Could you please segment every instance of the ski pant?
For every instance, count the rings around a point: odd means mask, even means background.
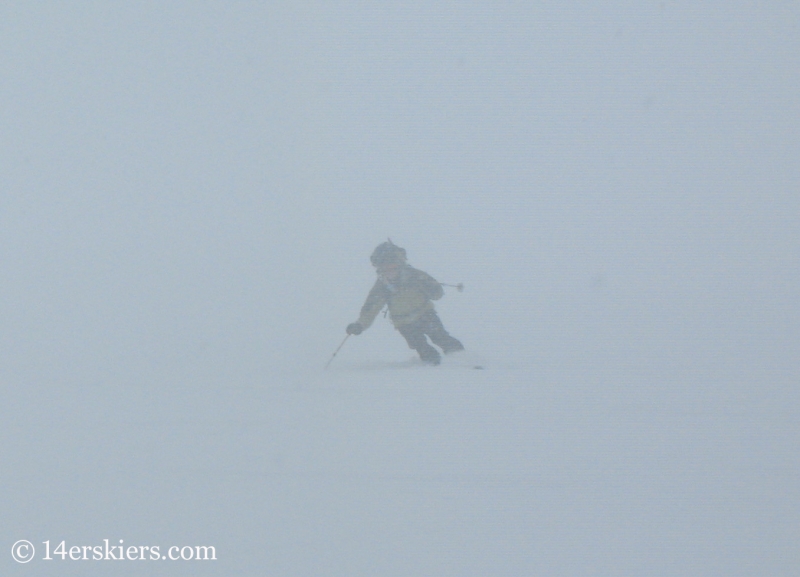
[[[410,348],[416,350],[423,361],[432,364],[440,364],[440,353],[427,342],[426,334],[431,341],[442,349],[445,354],[465,349],[460,341],[450,335],[445,329],[437,313],[431,310],[412,323],[397,328],[406,340]]]

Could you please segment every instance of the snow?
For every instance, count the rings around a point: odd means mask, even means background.
[[[269,374],[254,382],[214,379],[172,383],[97,383],[8,391],[5,395],[5,493],[15,500],[3,502],[6,538],[67,539],[68,544],[95,544],[105,538],[138,544],[215,545],[219,559],[211,567],[197,561],[187,567],[145,568],[153,574],[399,575],[642,574],[790,574],[794,564],[797,510],[795,410],[797,387],[731,382],[688,382],[636,377],[564,379],[531,365],[494,366],[489,358],[483,371],[450,356],[437,368],[421,366],[400,354],[397,361],[348,361],[345,348],[327,373],[316,367],[278,379]],[[36,574],[103,574],[110,571],[97,562],[63,562],[58,559],[24,567]],[[140,561],[114,566],[114,574],[141,574]]]
[[[550,7],[516,3],[414,1],[393,7],[357,3],[195,3],[0,7],[0,371],[0,535],[2,575],[311,575],[340,576],[794,575],[800,565],[800,433],[796,416],[800,407],[800,232],[800,117],[797,7],[732,4],[720,9],[677,2]],[[347,342],[324,370],[375,280],[368,254],[388,237],[407,250],[410,264],[464,290],[448,288],[436,307],[447,329],[468,347],[436,367],[422,366],[385,317]],[[44,544],[98,547],[105,543],[139,547],[214,546],[216,561],[43,559]],[[37,547],[29,564],[15,563],[9,550],[23,538]]]

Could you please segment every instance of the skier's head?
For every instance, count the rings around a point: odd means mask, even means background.
[[[406,261],[406,250],[396,245],[390,240],[377,246],[371,255],[370,260],[374,267],[380,271],[387,268],[393,268],[398,265],[402,266]]]

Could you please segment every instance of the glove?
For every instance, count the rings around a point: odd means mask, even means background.
[[[347,334],[354,335],[358,335],[362,333],[364,329],[361,324],[356,322],[357,323],[352,323],[347,326],[346,330]]]

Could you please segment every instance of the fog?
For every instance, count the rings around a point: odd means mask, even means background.
[[[597,574],[788,574],[797,566],[798,444],[800,317],[800,9],[790,3],[706,5],[669,1],[632,3],[408,2],[393,7],[361,2],[3,4],[0,11],[0,362],[4,547],[26,538],[39,548],[30,564],[4,560],[7,574],[544,575]],[[413,366],[412,353],[386,319],[344,345],[328,372],[323,370],[375,280],[368,254],[387,237],[407,250],[410,264],[465,290],[450,290],[436,306],[449,330],[466,344],[469,362],[432,369]],[[141,544],[216,545],[219,561],[199,564],[42,561],[42,541],[94,546],[105,539]]]

